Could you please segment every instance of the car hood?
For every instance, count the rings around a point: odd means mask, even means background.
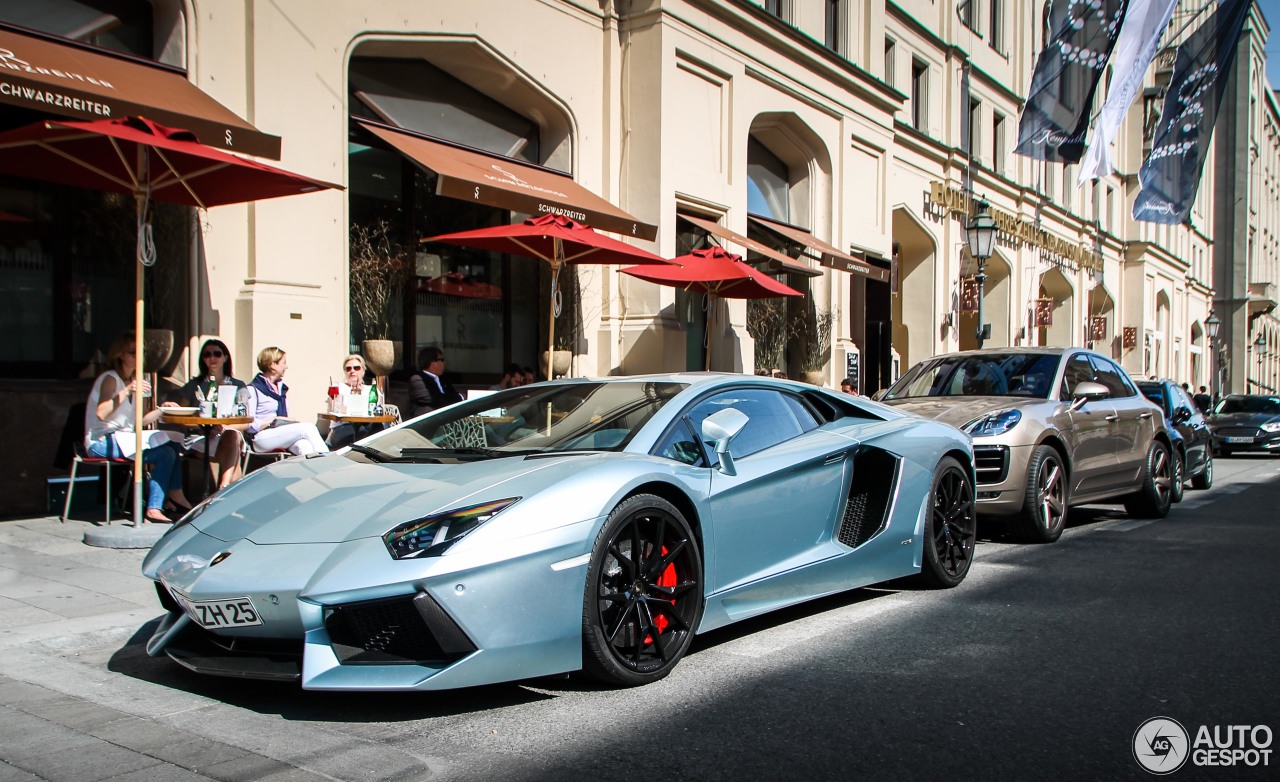
[[[897,408],[958,427],[985,415],[1002,410],[1020,409],[1046,403],[1045,399],[1001,396],[963,396],[961,397],[924,397],[899,400],[890,400],[885,403]]]
[[[1256,413],[1239,412],[1235,413],[1214,415],[1208,418],[1209,425],[1214,428],[1227,426],[1232,427],[1259,427],[1263,424],[1271,422],[1280,421],[1280,416],[1275,414],[1262,412]]]
[[[381,535],[398,524],[442,511],[493,500],[530,495],[602,458],[599,454],[583,453],[539,458],[512,457],[448,464],[370,464],[339,456],[285,460],[258,471],[219,494],[190,523],[202,532],[225,542],[246,539],[261,545],[296,543],[333,543]]]

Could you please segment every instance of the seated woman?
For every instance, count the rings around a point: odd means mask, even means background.
[[[256,400],[251,413],[254,419],[246,430],[255,449],[261,452],[286,450],[292,454],[325,453],[329,450],[314,424],[287,420],[287,386],[282,382],[288,366],[285,352],[277,347],[267,347],[258,354],[257,363],[260,371],[250,384],[255,393]]]
[[[89,456],[101,458],[107,457],[130,458],[134,456],[136,444],[135,421],[135,405],[138,397],[151,394],[150,384],[143,379],[135,377],[136,364],[135,341],[133,333],[125,333],[115,339],[108,348],[107,358],[110,368],[95,380],[87,399],[85,426],[85,451]],[[166,498],[174,512],[183,513],[192,507],[183,492],[177,462],[182,450],[179,433],[164,431],[146,431],[144,435],[143,462],[151,467],[147,482],[145,520],[165,523],[171,520],[164,511]],[[157,408],[146,414],[144,424],[154,423],[162,414]]]
[[[197,390],[202,394],[206,392],[211,379],[220,387],[230,385],[237,389],[245,388],[246,384],[232,376],[232,361],[228,347],[220,339],[208,339],[202,347],[200,353],[198,374],[172,395],[173,401],[167,401],[161,406],[175,406],[179,404],[197,407],[199,401]],[[241,477],[240,458],[245,440],[239,428],[218,426],[212,428],[208,452],[214,455],[208,469],[213,469],[213,462],[218,465],[217,488],[224,488]],[[189,455],[203,456],[206,452],[203,435],[186,439],[185,445]]]
[[[384,429],[386,425],[378,423],[366,424],[362,423],[341,422],[333,424],[325,441],[330,449],[336,449],[347,445],[370,434]],[[365,383],[366,366],[363,357],[357,354],[350,354],[343,360],[343,384],[340,388],[342,395],[368,396],[369,384]]]

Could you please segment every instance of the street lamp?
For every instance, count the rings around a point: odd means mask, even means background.
[[[1222,396],[1222,376],[1224,360],[1223,351],[1218,345],[1217,340],[1221,325],[1221,321],[1212,310],[1204,323],[1206,332],[1212,344],[1217,365],[1215,369],[1215,401]]]
[[[992,253],[997,227],[989,212],[989,205],[987,201],[981,200],[975,204],[975,214],[964,229],[965,241],[971,256],[978,262],[978,270],[975,279],[978,289],[977,331],[976,335],[978,348],[982,348],[985,339],[989,337],[990,329],[983,321],[983,314],[986,276],[985,266]]]
[[[1260,332],[1257,337],[1254,343],[1254,353],[1259,363],[1268,355],[1269,349],[1268,343],[1264,334]]]

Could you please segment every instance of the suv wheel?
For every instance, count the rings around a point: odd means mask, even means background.
[[[1056,541],[1062,535],[1068,508],[1068,479],[1062,458],[1055,449],[1047,445],[1040,445],[1034,450],[1028,465],[1023,511],[1013,523],[1018,536],[1026,542],[1049,543]]]
[[[1159,441],[1152,441],[1149,449],[1140,489],[1124,499],[1124,507],[1131,516],[1138,518],[1163,518],[1168,514],[1172,501],[1173,460],[1167,447]]]

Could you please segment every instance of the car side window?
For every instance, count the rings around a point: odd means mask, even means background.
[[[1186,409],[1188,418],[1192,417],[1197,410],[1193,400],[1189,396],[1185,389],[1175,386],[1172,390],[1172,406],[1175,413],[1180,409]]]
[[[765,389],[735,389],[718,393],[693,405],[688,414],[689,423],[700,436],[702,423],[706,418],[723,409],[734,408],[748,416],[748,423],[732,441],[730,452],[734,458],[742,458],[798,436],[806,430],[797,418],[797,413],[782,393]],[[812,428],[816,426],[811,413],[804,409],[809,421],[806,427]],[[714,451],[714,443],[704,443],[708,452]]]
[[[708,467],[706,452],[690,425],[687,419],[682,418],[677,422],[655,450],[656,455],[696,467]]]
[[[1096,382],[1100,383],[1107,388],[1112,398],[1128,398],[1136,395],[1136,390],[1125,372],[1113,363],[1108,360],[1094,356],[1092,359],[1095,369]]]
[[[1094,369],[1086,354],[1076,354],[1069,359],[1065,369],[1061,386],[1061,398],[1065,400],[1072,400],[1076,387],[1083,382],[1096,382]]]
[[[818,427],[819,422],[812,411],[799,398],[786,394],[782,396],[787,405],[795,416],[797,422],[801,428],[802,432],[807,432]]]

